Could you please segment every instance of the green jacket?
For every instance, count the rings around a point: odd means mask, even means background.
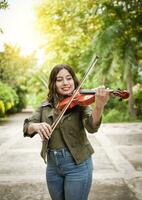
[[[96,127],[93,127],[92,114],[91,116],[92,111],[93,110],[89,107],[76,106],[73,112],[71,112],[63,116],[60,122],[56,128],[53,132],[54,135],[54,131],[60,131],[66,144],[74,159],[77,165],[78,164],[79,164],[88,158],[94,151],[86,135],[86,130],[90,133],[98,132],[97,131],[100,125],[101,121],[98,123]],[[41,122],[46,122],[51,125],[53,125],[52,124],[54,120],[54,110],[49,102],[44,102],[33,114],[29,119],[25,119],[23,128],[24,136],[33,137],[36,133],[36,132],[31,135],[27,134],[27,129],[30,122],[38,123]],[[42,144],[41,155],[45,162],[47,161],[47,155],[48,141],[49,140],[45,139]]]

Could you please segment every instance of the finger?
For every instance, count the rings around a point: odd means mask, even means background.
[[[96,98],[100,96],[100,90],[98,88],[96,91],[95,97],[96,95]]]
[[[111,94],[110,92],[110,89],[108,87],[106,90],[106,104],[109,99]]]
[[[102,96],[104,96],[108,97],[110,93],[110,89],[108,88],[101,88],[101,92]]]
[[[46,123],[42,123],[41,125],[43,129],[47,132],[47,135],[50,131],[51,133],[51,126],[50,125]]]
[[[106,94],[106,90],[103,88],[101,88],[100,91],[100,95],[104,97]]]
[[[99,87],[97,93],[98,96],[105,96],[105,88],[101,87]]]
[[[40,131],[45,138],[48,139],[49,139],[49,135],[48,137],[49,134],[47,130],[46,130],[42,127],[41,126]]]
[[[46,123],[43,125],[46,130],[48,130],[48,131],[49,136],[52,132],[52,129],[50,125]]]
[[[103,91],[104,91],[105,87],[106,86],[102,85],[98,87],[97,90],[97,95],[102,95]]]
[[[39,129],[38,133],[42,141],[44,138],[40,130]]]
[[[105,96],[109,93],[109,88],[105,88],[104,84],[101,88],[101,93],[104,97]]]

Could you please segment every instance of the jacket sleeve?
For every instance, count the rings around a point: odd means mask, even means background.
[[[86,107],[83,107],[82,110],[82,118],[83,124],[85,128],[89,133],[93,133],[97,132],[100,126],[102,120],[102,116],[99,122],[94,126],[93,121],[92,112],[92,108],[89,106]]]
[[[24,121],[23,128],[24,137],[31,137],[32,138],[36,133],[37,135],[37,132],[33,132],[33,133],[29,135],[27,131],[28,127],[30,123],[39,123],[41,120],[41,107],[39,107],[33,114],[30,118],[26,118]]]

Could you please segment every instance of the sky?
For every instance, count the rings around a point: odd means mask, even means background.
[[[0,10],[0,28],[2,28],[3,32],[4,33],[0,35],[0,51],[4,50],[3,49],[3,44],[5,43],[9,43],[13,45],[21,48],[21,54],[23,55],[27,55],[31,53],[35,50],[37,50],[37,53],[40,61],[41,58],[42,60],[43,52],[40,48],[41,41],[40,34],[36,27],[35,23],[35,19],[36,19],[35,15],[34,6],[41,0],[8,0],[9,7],[5,10]]]

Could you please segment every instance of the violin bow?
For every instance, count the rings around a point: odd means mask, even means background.
[[[91,60],[91,63],[90,63],[88,68],[85,74],[77,88],[71,97],[68,102],[63,109],[59,115],[56,119],[51,126],[52,128],[52,132],[53,132],[59,123],[63,116],[66,111],[73,100],[75,96],[76,96],[80,89],[86,79],[90,72],[97,62],[99,58],[100,57],[96,56]]]

